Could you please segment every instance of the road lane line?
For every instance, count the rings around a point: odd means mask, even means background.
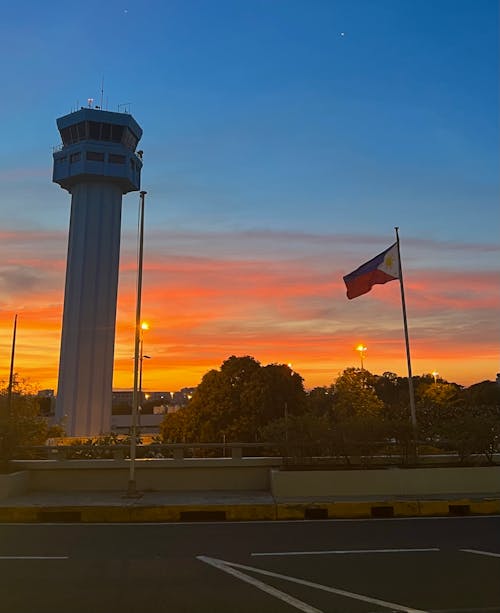
[[[342,550],[329,550],[307,551],[274,552],[259,552],[251,553],[250,555],[255,557],[260,556],[289,556],[312,555],[344,554],[389,553],[437,552],[441,550],[438,548],[400,548],[396,549],[364,549]]]
[[[334,588],[305,580],[273,572],[258,568],[218,559],[205,556],[198,556],[197,558],[216,567],[226,566],[221,570],[227,570],[227,566],[236,569],[240,569],[263,575],[280,579],[308,587],[324,591],[349,598],[388,608],[392,608],[393,611],[399,611],[405,613],[429,613],[429,612],[399,604],[358,594],[337,588]]]
[[[480,550],[468,549],[460,549],[460,551],[470,553],[487,556],[494,557],[500,557],[500,553],[489,552]]]
[[[252,585],[257,588],[271,595],[305,613],[323,613],[322,611],[303,602],[284,592],[266,584],[236,569],[231,567],[223,561],[205,556],[197,556],[197,559],[215,567],[227,573],[232,575],[241,580]]]
[[[70,556],[42,556],[12,555],[8,556],[0,555],[0,560],[68,560]]]

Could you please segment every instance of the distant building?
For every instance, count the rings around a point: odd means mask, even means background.
[[[165,391],[155,391],[141,392],[141,396],[139,399],[139,407],[143,407],[139,416],[139,420],[141,427],[141,431],[149,433],[159,432],[159,426],[166,415],[174,413],[187,405],[197,387],[187,387],[175,392]],[[131,425],[131,418],[133,403],[133,390],[125,390],[123,391],[113,391],[112,396],[112,431],[117,432],[128,432]]]
[[[112,391],[112,406],[122,405],[128,404],[132,408],[133,398],[133,391]]]
[[[163,404],[169,404],[172,400],[172,393],[168,391],[154,391],[150,392],[147,392],[147,401],[154,401]]]
[[[193,394],[197,387],[187,387],[182,389],[179,391],[173,393],[172,400],[172,404],[179,406],[183,406],[187,404],[192,397]]]
[[[147,391],[149,392],[142,391],[139,398],[139,404],[143,404],[146,402],[154,402],[160,404],[168,404],[172,402],[173,393],[166,391]],[[133,390],[127,390],[125,391],[113,391],[112,396],[112,407],[128,404],[132,408],[133,400]]]

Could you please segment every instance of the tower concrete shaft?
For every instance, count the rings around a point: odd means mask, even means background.
[[[109,432],[111,427],[112,386],[121,225],[122,194],[140,189],[141,157],[135,154],[135,148],[143,132],[130,115],[91,109],[83,109],[57,120],[64,146],[54,153],[54,181],[71,193],[71,212],[57,398],[56,417],[63,422],[67,434],[71,436],[94,436]]]

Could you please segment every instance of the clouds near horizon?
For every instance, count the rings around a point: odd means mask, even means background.
[[[309,387],[330,383],[343,368],[357,364],[358,357],[354,349],[359,341],[369,346],[365,365],[375,372],[394,370],[404,375],[405,362],[399,283],[376,286],[369,294],[352,301],[347,300],[342,276],[373,256],[386,246],[380,237],[262,231],[203,233],[160,232],[154,229],[146,233],[142,316],[151,323],[144,342],[152,359],[147,364],[145,387],[171,389],[196,384],[207,369],[216,367],[231,354],[248,354],[263,362],[292,362]],[[409,239],[404,244],[405,285],[413,358],[428,371],[438,368],[444,377],[465,384],[495,376],[500,299],[497,272],[489,269],[489,259],[500,250],[497,245],[473,245]],[[48,388],[56,386],[64,282],[66,238],[65,232],[2,232],[0,237],[5,254],[0,271],[3,372],[5,378],[13,313],[20,313],[16,369]],[[115,358],[115,387],[131,387],[136,279],[135,235],[124,233],[122,244]],[[468,252],[472,270],[462,270],[453,254]],[[467,374],[456,366],[457,354],[471,362]]]

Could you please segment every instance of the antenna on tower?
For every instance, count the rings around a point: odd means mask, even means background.
[[[100,108],[103,109],[103,103],[104,85],[104,76],[102,76],[101,85],[101,93]]]
[[[128,114],[130,114],[130,107],[131,103],[129,102],[125,103],[118,104],[118,112],[122,112]],[[123,111],[121,110],[123,107]]]

